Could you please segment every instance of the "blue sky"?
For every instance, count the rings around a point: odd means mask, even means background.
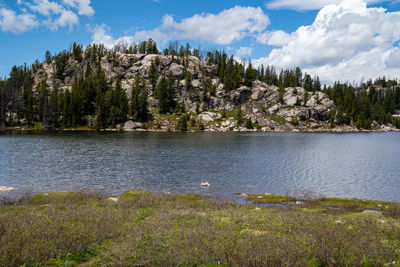
[[[368,0],[282,0],[249,1],[205,0],[201,1],[159,0],[115,0],[111,1],[75,0],[0,0],[0,76],[6,76],[13,65],[32,64],[36,59],[43,60],[46,49],[54,53],[68,48],[74,41],[83,44],[102,42],[109,46],[120,42],[131,43],[150,37],[157,40],[161,47],[166,46],[170,40],[179,40],[181,44],[190,43],[195,47],[223,49],[241,59],[251,59],[256,64],[273,65],[279,68],[299,66],[309,73],[321,76],[323,81],[330,82],[335,80],[354,81],[385,75],[392,77],[400,77],[400,51],[399,47],[400,31],[400,1]]]

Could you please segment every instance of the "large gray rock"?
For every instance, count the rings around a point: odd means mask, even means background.
[[[286,125],[281,125],[276,127],[275,130],[275,131],[284,132],[289,132],[291,130],[289,126],[285,124]]]
[[[194,80],[192,80],[192,86],[195,87],[200,87],[201,83],[200,80],[196,79]]]
[[[131,120],[130,120],[126,122],[125,123],[123,129],[125,131],[130,131],[142,128],[143,127],[143,123],[139,122],[135,122]]]
[[[284,103],[288,106],[294,106],[297,102],[298,96],[296,95],[291,94],[287,94],[283,97]]]
[[[277,125],[276,124],[275,122],[267,118],[257,118],[257,120],[258,124],[262,127],[268,127],[270,129],[275,129]]]
[[[251,96],[252,99],[257,101],[263,98],[264,93],[260,90],[256,90],[256,92],[255,90]]]
[[[265,83],[257,80],[252,83],[252,90],[253,92],[260,91],[262,92],[260,93],[265,93],[268,89],[268,85]]]
[[[235,127],[236,125],[236,123],[233,118],[231,118],[227,120],[222,122],[221,125],[223,127]]]
[[[320,120],[324,121],[329,119],[328,113],[328,109],[326,107],[322,106],[319,106],[315,108],[317,116],[317,119]]]
[[[264,98],[270,103],[277,103],[279,100],[279,88],[275,86],[269,86],[268,85],[267,90],[264,95]]]
[[[317,96],[313,95],[312,95],[308,101],[306,103],[307,106],[310,107],[315,107],[317,105],[318,99],[317,101]]]
[[[268,113],[273,114],[277,112],[280,108],[282,105],[279,103],[273,106],[268,109]]]
[[[278,116],[285,117],[292,117],[296,115],[297,111],[295,109],[289,108],[282,108],[284,109],[280,109],[277,113]]]
[[[310,109],[304,109],[299,111],[298,110],[297,116],[300,120],[304,120],[304,121],[309,119],[311,115]]]
[[[221,115],[217,113],[209,112],[204,112],[198,115],[198,119],[202,121],[207,123],[215,120],[216,119],[220,119],[221,117]]]
[[[238,89],[231,92],[229,94],[227,97],[227,100],[235,105],[239,105],[249,100],[249,99],[252,94],[250,88],[246,86],[243,86],[239,88]]]
[[[170,67],[169,68],[169,72],[170,72],[172,76],[179,77],[183,77],[184,75],[184,67],[181,65],[176,64],[178,63],[172,63]]]
[[[149,69],[151,65],[152,60],[154,63],[157,57],[158,58],[160,59],[160,56],[155,54],[149,54],[151,55],[147,55],[141,60],[142,66],[143,67],[147,69]]]
[[[329,109],[334,107],[335,105],[334,106],[334,101],[331,100],[327,98],[325,98],[320,101],[323,106]]]

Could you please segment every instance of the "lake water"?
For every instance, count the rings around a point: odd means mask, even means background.
[[[4,133],[0,134],[0,185],[16,187],[18,191],[31,190],[35,192],[76,190],[80,188],[105,189],[111,193],[119,193],[131,189],[142,189],[160,192],[167,191],[177,193],[190,192],[227,197],[231,197],[234,192],[284,194],[288,192],[308,190],[331,197],[353,197],[394,201],[400,201],[400,133],[351,133],[347,134],[259,133],[122,133],[69,132],[52,134],[32,134]],[[212,185],[208,188],[201,188],[200,183],[207,181]]]

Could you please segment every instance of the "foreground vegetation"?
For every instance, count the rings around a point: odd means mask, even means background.
[[[107,199],[99,194],[75,193],[50,193],[24,197],[18,200],[3,199],[0,209],[0,266],[129,266],[343,266],[399,266],[400,252],[400,203],[342,199],[297,199],[293,197],[266,195],[249,195],[248,199],[261,203],[284,203],[284,206],[264,208],[259,205],[237,205],[228,201],[214,200],[194,194],[177,195],[171,194],[164,195],[139,191],[128,191],[122,195]],[[359,212],[366,209],[380,210],[383,214]]]

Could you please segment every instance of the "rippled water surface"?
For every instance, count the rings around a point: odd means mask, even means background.
[[[235,192],[248,192],[284,194],[289,191],[307,190],[333,197],[354,197],[396,201],[400,201],[400,133],[315,134],[285,133],[256,134],[232,133],[99,133],[92,132],[80,133],[74,132],[51,134],[17,134],[6,133],[0,134],[0,185],[14,187],[21,191],[30,189],[36,192],[43,191],[66,191],[80,188],[103,189],[113,193],[119,193],[129,189],[140,189],[157,191],[184,192],[197,192],[208,195],[216,195],[229,197]],[[206,180],[211,184],[211,188],[202,188],[198,185]]]

